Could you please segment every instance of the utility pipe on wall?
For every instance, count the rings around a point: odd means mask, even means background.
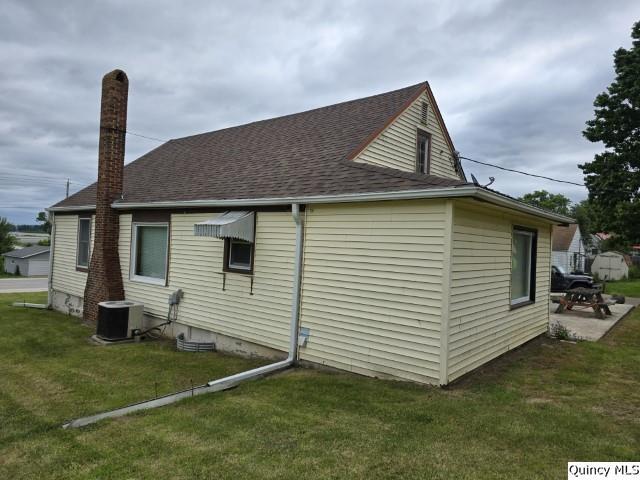
[[[295,365],[297,361],[298,345],[298,336],[300,309],[301,279],[302,275],[304,234],[304,223],[299,204],[292,204],[292,214],[296,227],[296,240],[293,279],[289,351],[286,359],[272,364],[243,372],[220,379],[210,381],[203,385],[164,396],[130,405],[114,410],[108,411],[85,417],[75,419],[63,425],[63,428],[76,428],[95,423],[102,419],[118,417],[140,410],[155,408],[173,403],[182,399],[198,395],[229,389],[244,381],[257,378]]]
[[[51,230],[50,237],[50,255],[49,264],[48,287],[48,292],[47,307],[52,309],[53,303],[53,271],[55,248],[55,234],[56,228],[55,213],[50,211]]]

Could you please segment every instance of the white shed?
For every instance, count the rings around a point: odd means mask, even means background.
[[[620,252],[612,251],[608,252],[600,253],[595,258],[591,268],[591,272],[598,275],[599,278],[606,280],[620,280],[628,277],[629,271],[629,258]]]
[[[37,276],[48,275],[49,269],[49,264],[50,246],[33,246],[14,250],[4,254],[4,269],[6,273],[14,274],[19,270],[20,275],[25,276]]]

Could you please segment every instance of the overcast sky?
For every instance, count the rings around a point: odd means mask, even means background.
[[[601,146],[588,143],[581,135],[585,120],[592,116],[592,99],[613,80],[612,55],[616,48],[630,45],[630,28],[640,17],[639,0],[591,1],[377,1],[228,1],[224,2],[48,1],[1,0],[0,27],[0,215],[18,223],[31,223],[38,211],[64,198],[66,177],[72,179],[71,192],[96,180],[100,85],[103,74],[117,67],[126,70],[130,81],[128,130],[167,140],[392,90],[429,80],[456,147],[463,155],[508,167],[579,182],[583,180],[577,164],[591,159]],[[464,162],[465,172],[475,174],[482,183],[495,176],[494,188],[515,196],[537,189],[546,189],[579,200],[587,196],[584,188],[542,181]],[[127,136],[127,163],[159,144],[153,141]]]

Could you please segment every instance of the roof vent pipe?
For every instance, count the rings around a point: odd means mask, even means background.
[[[76,428],[95,423],[103,419],[119,417],[136,411],[155,408],[173,403],[182,399],[198,395],[229,389],[244,381],[257,378],[293,366],[297,361],[301,284],[303,260],[304,223],[299,204],[292,204],[292,214],[296,227],[296,239],[293,280],[289,351],[286,359],[275,363],[212,381],[196,387],[134,404],[114,410],[108,411],[85,417],[75,419],[63,425],[63,428]]]

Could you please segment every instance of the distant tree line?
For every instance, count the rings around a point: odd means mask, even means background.
[[[598,232],[598,226],[594,221],[594,206],[588,199],[580,202],[574,203],[567,197],[562,194],[554,194],[544,190],[538,190],[531,193],[528,193],[517,199],[537,207],[559,214],[574,218],[580,227],[585,242],[589,247],[591,242],[590,234],[594,234]]]
[[[14,235],[11,235],[11,232],[33,233],[51,233],[51,224],[47,215],[46,212],[43,211],[38,213],[38,214],[35,220],[40,224],[14,224],[10,222],[4,217],[0,217],[0,254],[13,250],[16,245],[18,245],[17,240]],[[38,245],[50,245],[50,240],[45,239],[38,241]],[[22,246],[30,246],[30,244]]]
[[[18,224],[8,223],[10,230],[14,232],[31,233],[48,233],[44,227],[44,225],[34,224]]]
[[[51,233],[51,224],[47,215],[45,211],[40,211],[35,220],[40,223],[32,224],[14,224],[9,222],[5,219],[6,224],[10,230],[14,232],[31,233]]]

